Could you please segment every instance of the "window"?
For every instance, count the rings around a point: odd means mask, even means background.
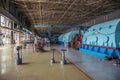
[[[0,19],[1,23],[1,26],[5,26],[5,17],[1,16],[0,17],[1,21]]]

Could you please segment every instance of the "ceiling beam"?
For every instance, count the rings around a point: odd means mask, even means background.
[[[40,3],[38,2],[43,3],[48,3],[51,4],[49,3],[54,4],[63,4],[67,5],[68,4],[69,5],[73,3],[68,0],[69,1],[55,1],[43,0],[14,0],[17,2],[23,2],[23,1],[27,3],[27,2],[34,3]],[[96,4],[102,2],[102,0],[97,0],[99,1],[90,2],[92,3],[82,4],[75,2],[74,5],[91,5]]]
[[[59,23],[64,16],[72,6],[75,2],[77,0],[74,0],[69,6],[65,12],[63,14],[57,21],[56,23]]]
[[[39,11],[41,11],[41,8],[40,10],[36,9],[18,9],[18,11],[24,11],[26,13],[35,13]],[[59,10],[55,9],[57,10],[53,9],[48,10],[50,9],[46,10],[48,9],[45,10],[44,8],[44,10],[42,9],[43,12],[48,12],[61,13],[65,12],[67,10]],[[78,10],[69,10],[66,12],[75,12],[73,13],[78,12],[79,12],[79,13],[84,11],[80,10],[76,9]]]
[[[27,18],[31,17],[33,23],[34,21],[34,19],[30,13],[28,13],[29,17]],[[23,4],[26,5],[27,5],[26,2],[23,1]],[[27,7],[25,8],[28,10],[29,10]],[[32,23],[31,22],[31,24],[32,24]]]

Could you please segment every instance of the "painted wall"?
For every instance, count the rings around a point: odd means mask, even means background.
[[[119,47],[120,49],[120,19],[115,19],[117,20],[114,20],[98,24],[93,26],[86,31],[83,38],[82,43],[85,44],[89,44],[101,46],[117,47]]]

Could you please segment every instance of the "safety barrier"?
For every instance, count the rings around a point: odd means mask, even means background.
[[[102,57],[106,57],[115,56],[119,58],[120,60],[120,48],[117,48],[105,46],[100,46],[88,44],[82,44],[79,49],[79,51],[84,51],[88,53],[96,55]]]

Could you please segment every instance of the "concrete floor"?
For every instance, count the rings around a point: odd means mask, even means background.
[[[107,61],[102,58],[99,57],[88,53],[82,52],[77,51],[79,50],[75,50],[71,48],[65,48],[67,49],[66,54],[66,59],[67,57],[70,61],[71,62],[79,68],[86,72],[87,73],[95,80],[120,80],[120,65],[116,65],[113,63],[115,63],[114,59],[113,61]],[[56,48],[61,54],[61,49],[65,47],[58,46],[56,45],[51,47]]]
[[[50,48],[46,48],[47,52],[41,53],[39,53],[33,52],[33,48],[32,46],[22,50],[22,54],[23,64],[21,65],[16,65],[16,53],[17,53],[15,49],[16,48],[12,48],[9,46],[7,47],[1,47],[0,50],[0,80],[93,80],[90,77],[79,69],[77,68],[72,64],[68,61],[67,60],[67,65],[61,65],[60,62],[61,58],[61,54],[58,54],[58,52],[55,52],[55,58],[56,62],[57,63],[53,64],[50,63],[51,55],[49,49],[50,51]]]

